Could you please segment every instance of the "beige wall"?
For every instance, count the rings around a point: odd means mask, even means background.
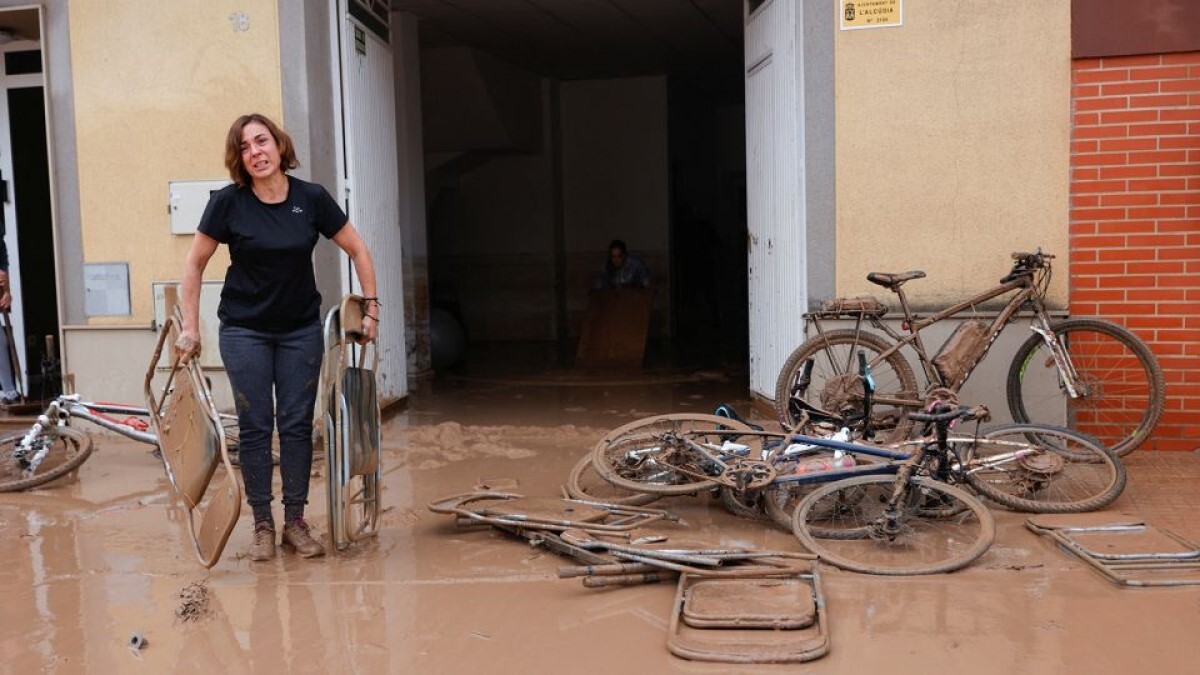
[[[902,27],[839,31],[836,44],[837,150],[837,293],[887,292],[864,281],[867,271],[925,270],[930,277],[904,286],[915,302],[926,307],[961,299],[998,281],[1010,267],[1009,252],[1040,247],[1059,256],[1051,301],[1065,307],[1067,282],[1070,91],[1070,0],[977,0],[967,3],[938,0],[905,0]]]
[[[147,2],[143,0],[72,0],[70,15],[71,52],[74,86],[83,254],[84,262],[130,262],[132,317],[91,318],[91,324],[146,324],[152,315],[151,281],[177,279],[191,236],[170,235],[167,207],[168,180],[224,179],[223,144],[228,125],[240,114],[257,110],[281,122],[280,48],[275,0],[206,0],[202,2]],[[206,278],[222,279],[228,258],[222,248],[207,269]]]

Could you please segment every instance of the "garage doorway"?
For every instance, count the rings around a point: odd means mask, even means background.
[[[16,377],[29,400],[40,400],[55,396],[61,389],[57,338],[59,331],[54,230],[51,193],[40,11],[35,8],[0,11],[0,110],[0,215],[9,261],[9,278],[12,295],[11,321],[15,350],[20,366]]]

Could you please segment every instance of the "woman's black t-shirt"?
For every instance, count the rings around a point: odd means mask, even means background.
[[[319,234],[331,239],[348,221],[346,214],[322,186],[288,176],[289,188],[286,200],[275,205],[261,202],[250,188],[230,185],[212,194],[198,226],[200,232],[229,247],[231,262],[226,274],[218,315],[222,323],[267,332],[286,332],[319,320],[321,298],[316,288],[312,256]]]

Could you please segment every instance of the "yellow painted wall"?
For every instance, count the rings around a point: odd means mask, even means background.
[[[868,271],[925,270],[930,277],[908,283],[904,290],[922,307],[943,305],[995,284],[1010,268],[1009,252],[1040,246],[1059,256],[1051,297],[1055,306],[1065,306],[1067,284],[1070,99],[1070,0],[973,0],[969,2],[903,0],[903,27],[839,30],[836,39],[837,163],[837,294],[888,293],[864,280]]]
[[[228,176],[223,163],[225,133],[237,115],[258,110],[282,123],[278,20],[275,0],[72,0],[69,11],[84,262],[130,262],[132,317],[92,318],[91,324],[148,323],[152,317],[151,281],[178,279],[191,236],[171,235],[167,207],[168,181],[222,179]],[[206,279],[222,279],[228,259],[223,246],[207,267]]]

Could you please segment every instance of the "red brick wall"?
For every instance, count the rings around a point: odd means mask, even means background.
[[[1070,312],[1074,316],[1095,316],[1115,321],[1135,331],[1151,346],[1163,368],[1167,384],[1166,411],[1155,434],[1142,449],[1189,450],[1200,448],[1200,111],[1200,52],[1075,60],[1073,64],[1073,124],[1072,131]]]

